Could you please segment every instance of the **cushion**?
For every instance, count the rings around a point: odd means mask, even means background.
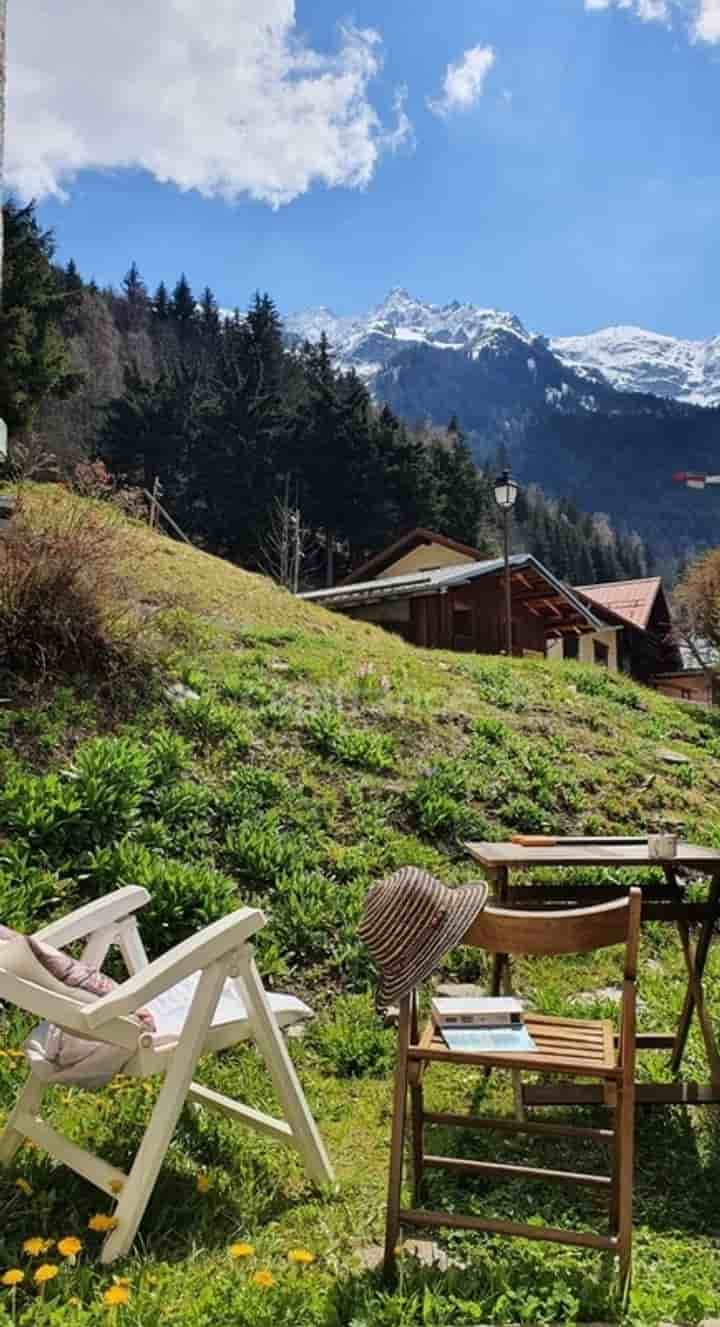
[[[180,1037],[201,974],[195,973],[148,1002],[148,1010],[152,1016],[156,1027],[154,1044],[157,1048],[176,1042]],[[212,1027],[248,1022],[248,1013],[237,982],[227,978],[213,1017]],[[312,1017],[314,1012],[302,1001],[296,997],[280,993],[268,993],[268,1000],[275,1019],[281,1028]]]
[[[38,1026],[26,1041],[24,1049],[33,1073],[47,1083],[77,1083],[88,1088],[98,1087],[111,1079],[132,1056],[128,1049],[80,1037],[46,1021]],[[33,937],[25,937],[3,926],[0,930],[0,968],[53,993],[68,996],[80,1003],[91,1003],[116,988],[117,983],[95,968]],[[137,1011],[136,1018],[154,1033],[155,1027],[151,1014],[144,1009]]]

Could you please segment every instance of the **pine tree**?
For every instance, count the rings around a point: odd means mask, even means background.
[[[170,300],[165,282],[161,281],[156,290],[152,303],[152,311],[153,319],[159,323],[164,323],[170,318]]]
[[[185,274],[182,273],[173,290],[169,308],[170,316],[177,329],[181,343],[186,343],[190,338],[197,324],[197,314],[195,300]]]
[[[36,217],[34,203],[22,208],[10,201],[1,209],[5,227],[3,302],[0,314],[0,417],[5,419],[11,437],[30,426],[41,402],[50,396],[63,397],[72,393],[79,384],[79,376],[71,367],[61,325],[68,298],[62,273],[53,267],[54,242],[52,232],[41,230]]]
[[[124,330],[131,332],[139,331],[147,322],[150,306],[150,302],[146,286],[143,281],[136,263],[133,261],[122,282],[124,298],[121,316],[121,327],[124,322]]]
[[[221,324],[220,315],[216,299],[210,288],[206,286],[201,297],[199,317],[201,334],[206,343],[217,345],[221,332]]]

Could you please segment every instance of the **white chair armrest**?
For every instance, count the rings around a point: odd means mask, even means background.
[[[65,917],[49,924],[34,933],[34,939],[62,948],[101,929],[124,919],[149,902],[151,896],[145,888],[130,885],[122,888],[106,896],[97,899],[72,912]]]
[[[247,939],[266,924],[266,918],[259,909],[245,907],[208,926],[198,933],[175,947],[130,977],[109,994],[83,1008],[82,1015],[90,1029],[96,1029],[109,1019],[130,1015],[156,996],[193,973],[206,968],[214,962],[240,948]]]

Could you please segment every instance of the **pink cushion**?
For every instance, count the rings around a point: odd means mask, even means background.
[[[89,995],[100,998],[117,988],[117,983],[99,970],[31,936],[23,937],[11,929],[0,925],[0,942],[20,939],[24,939],[35,958],[45,971],[57,982],[74,992],[81,990]],[[155,1022],[151,1013],[145,1009],[136,1011],[136,1017],[154,1032]]]

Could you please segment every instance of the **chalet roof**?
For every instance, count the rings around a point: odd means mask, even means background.
[[[393,543],[370,558],[345,578],[343,584],[347,585],[371,579],[380,574],[383,570],[420,545],[436,544],[476,561],[481,557],[478,550],[452,538],[421,527],[417,527],[402,536]]]
[[[504,559],[498,558],[448,566],[399,576],[343,584],[329,589],[307,592],[298,597],[334,609],[348,608],[356,604],[368,604],[435,594],[470,583],[482,577],[499,573],[504,569]],[[509,564],[513,573],[531,572],[548,586],[546,600],[562,600],[587,629],[599,630],[607,627],[572,590],[561,582],[535,558],[528,554],[517,554],[510,557]],[[544,598],[534,593],[533,599]]]
[[[628,625],[644,630],[647,628],[655,601],[662,588],[662,582],[660,576],[574,587],[597,608],[608,610]]]

